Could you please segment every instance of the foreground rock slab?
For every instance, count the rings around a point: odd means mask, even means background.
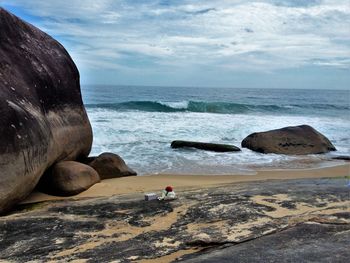
[[[33,260],[46,261],[51,260],[65,262],[73,260],[83,259],[89,262],[103,262],[117,260],[121,262],[141,261],[146,262],[167,262],[178,260],[210,259],[210,255],[217,256],[216,252],[224,247],[230,247],[235,255],[243,255],[249,245],[263,253],[273,262],[284,262],[289,260],[290,249],[294,247],[301,257],[312,258],[316,262],[327,262],[328,257],[324,257],[324,252],[317,256],[317,251],[334,248],[338,259],[346,258],[349,252],[343,245],[350,242],[348,232],[350,228],[350,209],[349,190],[346,179],[320,179],[318,180],[305,180],[271,181],[229,185],[215,188],[192,190],[178,193],[179,198],[173,202],[143,201],[143,194],[126,196],[68,201],[47,202],[19,207],[17,211],[0,218],[0,245],[2,249],[0,259],[20,262]],[[250,262],[259,262],[259,252],[253,250],[250,255],[246,255]],[[310,246],[316,252],[310,254]],[[308,232],[310,237],[305,237]],[[224,254],[219,256],[224,259]]]
[[[182,148],[187,147],[216,152],[234,152],[239,151],[241,150],[237,147],[232,145],[223,144],[207,143],[202,142],[184,141],[180,140],[176,140],[171,143],[171,147],[174,148]]]
[[[243,263],[263,261],[272,263],[289,262],[348,262],[350,255],[350,250],[348,249],[350,238],[350,224],[334,224],[331,222],[320,223],[311,221],[307,223],[302,223],[295,226],[284,231],[279,232],[272,235],[268,235],[252,241],[224,248],[219,249],[196,256],[189,256],[188,259],[180,262],[196,263],[194,262],[202,263],[211,262],[230,263],[234,261]],[[343,216],[338,214],[339,217]],[[348,217],[349,214],[344,216]]]
[[[263,132],[253,133],[246,137],[241,143],[242,147],[250,149],[257,152],[264,153],[288,154],[293,155],[316,154],[325,153],[331,151],[335,151],[336,149],[330,141],[323,135],[310,126],[306,125],[302,125],[300,126],[294,126]]]
[[[88,155],[90,151],[92,142],[92,130],[82,101],[79,80],[79,73],[73,61],[63,46],[48,35],[17,17],[0,8],[0,116],[0,214],[27,196],[33,189],[46,169],[56,162],[64,160],[74,160]]]

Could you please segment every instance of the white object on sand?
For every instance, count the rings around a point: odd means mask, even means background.
[[[145,200],[147,201],[156,200],[157,198],[157,194],[155,193],[146,193],[145,196]]]
[[[168,192],[164,190],[163,189],[161,197],[158,197],[158,200],[171,200],[176,199],[176,195],[174,191]]]

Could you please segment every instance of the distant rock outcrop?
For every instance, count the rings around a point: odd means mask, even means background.
[[[92,141],[92,130],[82,101],[79,80],[79,73],[74,63],[64,47],[52,38],[38,29],[15,16],[0,8],[0,138],[0,213],[4,211],[27,196],[33,189],[46,169],[56,162],[66,160],[74,160],[87,156],[90,152]]]
[[[100,178],[97,172],[91,167],[87,165],[78,162],[72,161],[62,161],[52,166],[42,177],[39,183],[39,190],[52,195],[63,196],[69,196],[74,195],[86,190],[96,183],[100,182]]]
[[[240,151],[240,149],[238,147],[231,145],[224,144],[208,143],[199,142],[187,141],[176,140],[171,143],[171,147],[174,148],[181,148],[188,147],[193,148],[210,151],[219,152],[231,152]]]
[[[338,156],[332,157],[332,159],[337,160],[339,160],[350,161],[350,156],[340,155],[342,156]]]
[[[137,175],[137,173],[127,166],[125,162],[119,155],[111,153],[103,153],[97,157],[89,157],[88,160],[88,165],[95,169],[98,173],[101,179],[106,179],[122,177],[131,176]]]
[[[253,133],[246,137],[242,142],[242,147],[250,149],[257,152],[264,153],[291,154],[299,155],[306,154],[318,154],[337,150],[328,139],[323,135],[310,126],[306,125],[302,125],[300,126],[294,126],[263,132]]]

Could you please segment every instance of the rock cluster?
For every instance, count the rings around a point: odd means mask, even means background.
[[[73,61],[62,45],[48,35],[1,8],[0,9],[0,136],[0,214],[26,197],[35,187],[44,173],[53,165],[51,172],[52,178],[48,175],[41,185],[47,184],[47,188],[64,195],[76,193],[87,188],[99,180],[96,171],[82,164],[66,162],[85,159],[89,155],[92,143],[92,129],[82,101],[79,79],[79,73]],[[122,171],[126,170],[124,163]],[[114,169],[119,170],[119,166]]]
[[[241,146],[260,153],[270,153],[294,155],[319,154],[331,151],[335,151],[336,149],[330,141],[322,134],[310,126],[306,125],[296,126],[286,127],[279,129],[262,132],[253,133],[249,135],[241,142]],[[171,143],[171,148],[184,148],[188,147],[203,150],[219,152],[231,152],[240,151],[240,148],[232,145],[199,142],[176,140]],[[341,156],[335,159],[348,159],[348,157]]]
[[[74,160],[88,155],[90,151],[92,142],[92,130],[82,101],[79,80],[79,73],[73,61],[62,45],[40,30],[0,8],[0,110],[1,114],[0,125],[0,213],[25,197],[32,191],[47,168],[59,161]]]
[[[111,153],[103,153],[96,157],[89,157],[85,159],[84,164],[76,161],[62,161],[55,164],[48,169],[41,178],[38,185],[39,190],[48,194],[60,196],[68,196],[75,195],[86,190],[103,179],[107,179],[137,175],[137,173],[127,166],[124,160],[119,155]]]

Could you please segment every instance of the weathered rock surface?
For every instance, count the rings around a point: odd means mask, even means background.
[[[92,142],[92,130],[82,102],[79,81],[79,73],[73,61],[62,45],[38,29],[0,8],[0,135],[0,213],[19,201],[29,194],[36,185],[44,171],[55,162],[65,160],[73,160],[89,154]]]
[[[253,133],[246,137],[241,143],[242,147],[250,149],[257,152],[266,153],[289,154],[294,154],[298,155],[303,154],[318,154],[337,150],[328,139],[323,135],[310,126],[306,125],[302,125],[300,126],[294,126],[263,132]]]
[[[195,148],[203,150],[213,151],[218,152],[232,152],[239,151],[241,150],[237,147],[232,145],[222,144],[208,143],[198,142],[188,141],[176,140],[171,143],[171,147],[174,148],[181,148],[188,147]]]
[[[118,155],[113,153],[103,153],[97,157],[89,157],[88,160],[91,161],[87,164],[97,171],[101,179],[106,179],[122,177],[131,176],[137,175],[137,173],[126,165],[125,161]]]
[[[100,178],[97,172],[91,167],[87,165],[78,162],[72,161],[62,161],[52,166],[41,178],[39,182],[39,189],[44,192],[52,195],[63,196],[69,196],[74,195],[86,190],[96,183],[100,182]]]
[[[181,257],[185,260],[204,260],[211,259],[210,255],[224,259],[229,255],[237,256],[242,262],[259,262],[262,254],[271,262],[285,262],[291,259],[311,259],[315,262],[329,262],[329,256],[334,255],[333,260],[341,262],[349,256],[348,245],[350,241],[350,209],[349,190],[344,179],[270,181],[228,185],[222,187],[178,192],[178,199],[170,202],[150,201],[143,201],[143,194],[70,201],[56,201],[23,206],[9,215],[0,217],[0,260],[23,262],[30,261],[54,261],[65,262],[73,260],[84,259],[88,262],[108,262],[116,260],[120,262],[130,262],[138,260],[169,262]],[[231,247],[224,254],[216,253],[224,247]]]
[[[267,262],[271,263],[290,262],[348,262],[350,255],[350,250],[348,249],[350,238],[350,224],[335,224],[329,223],[321,224],[312,222],[310,223],[302,223],[292,228],[277,233],[273,235],[268,235],[254,241],[240,244],[220,249],[211,253],[204,253],[203,255],[195,256],[191,259],[180,261],[191,263],[197,262],[200,263],[215,262],[226,263],[237,262],[247,263],[254,262]]]

